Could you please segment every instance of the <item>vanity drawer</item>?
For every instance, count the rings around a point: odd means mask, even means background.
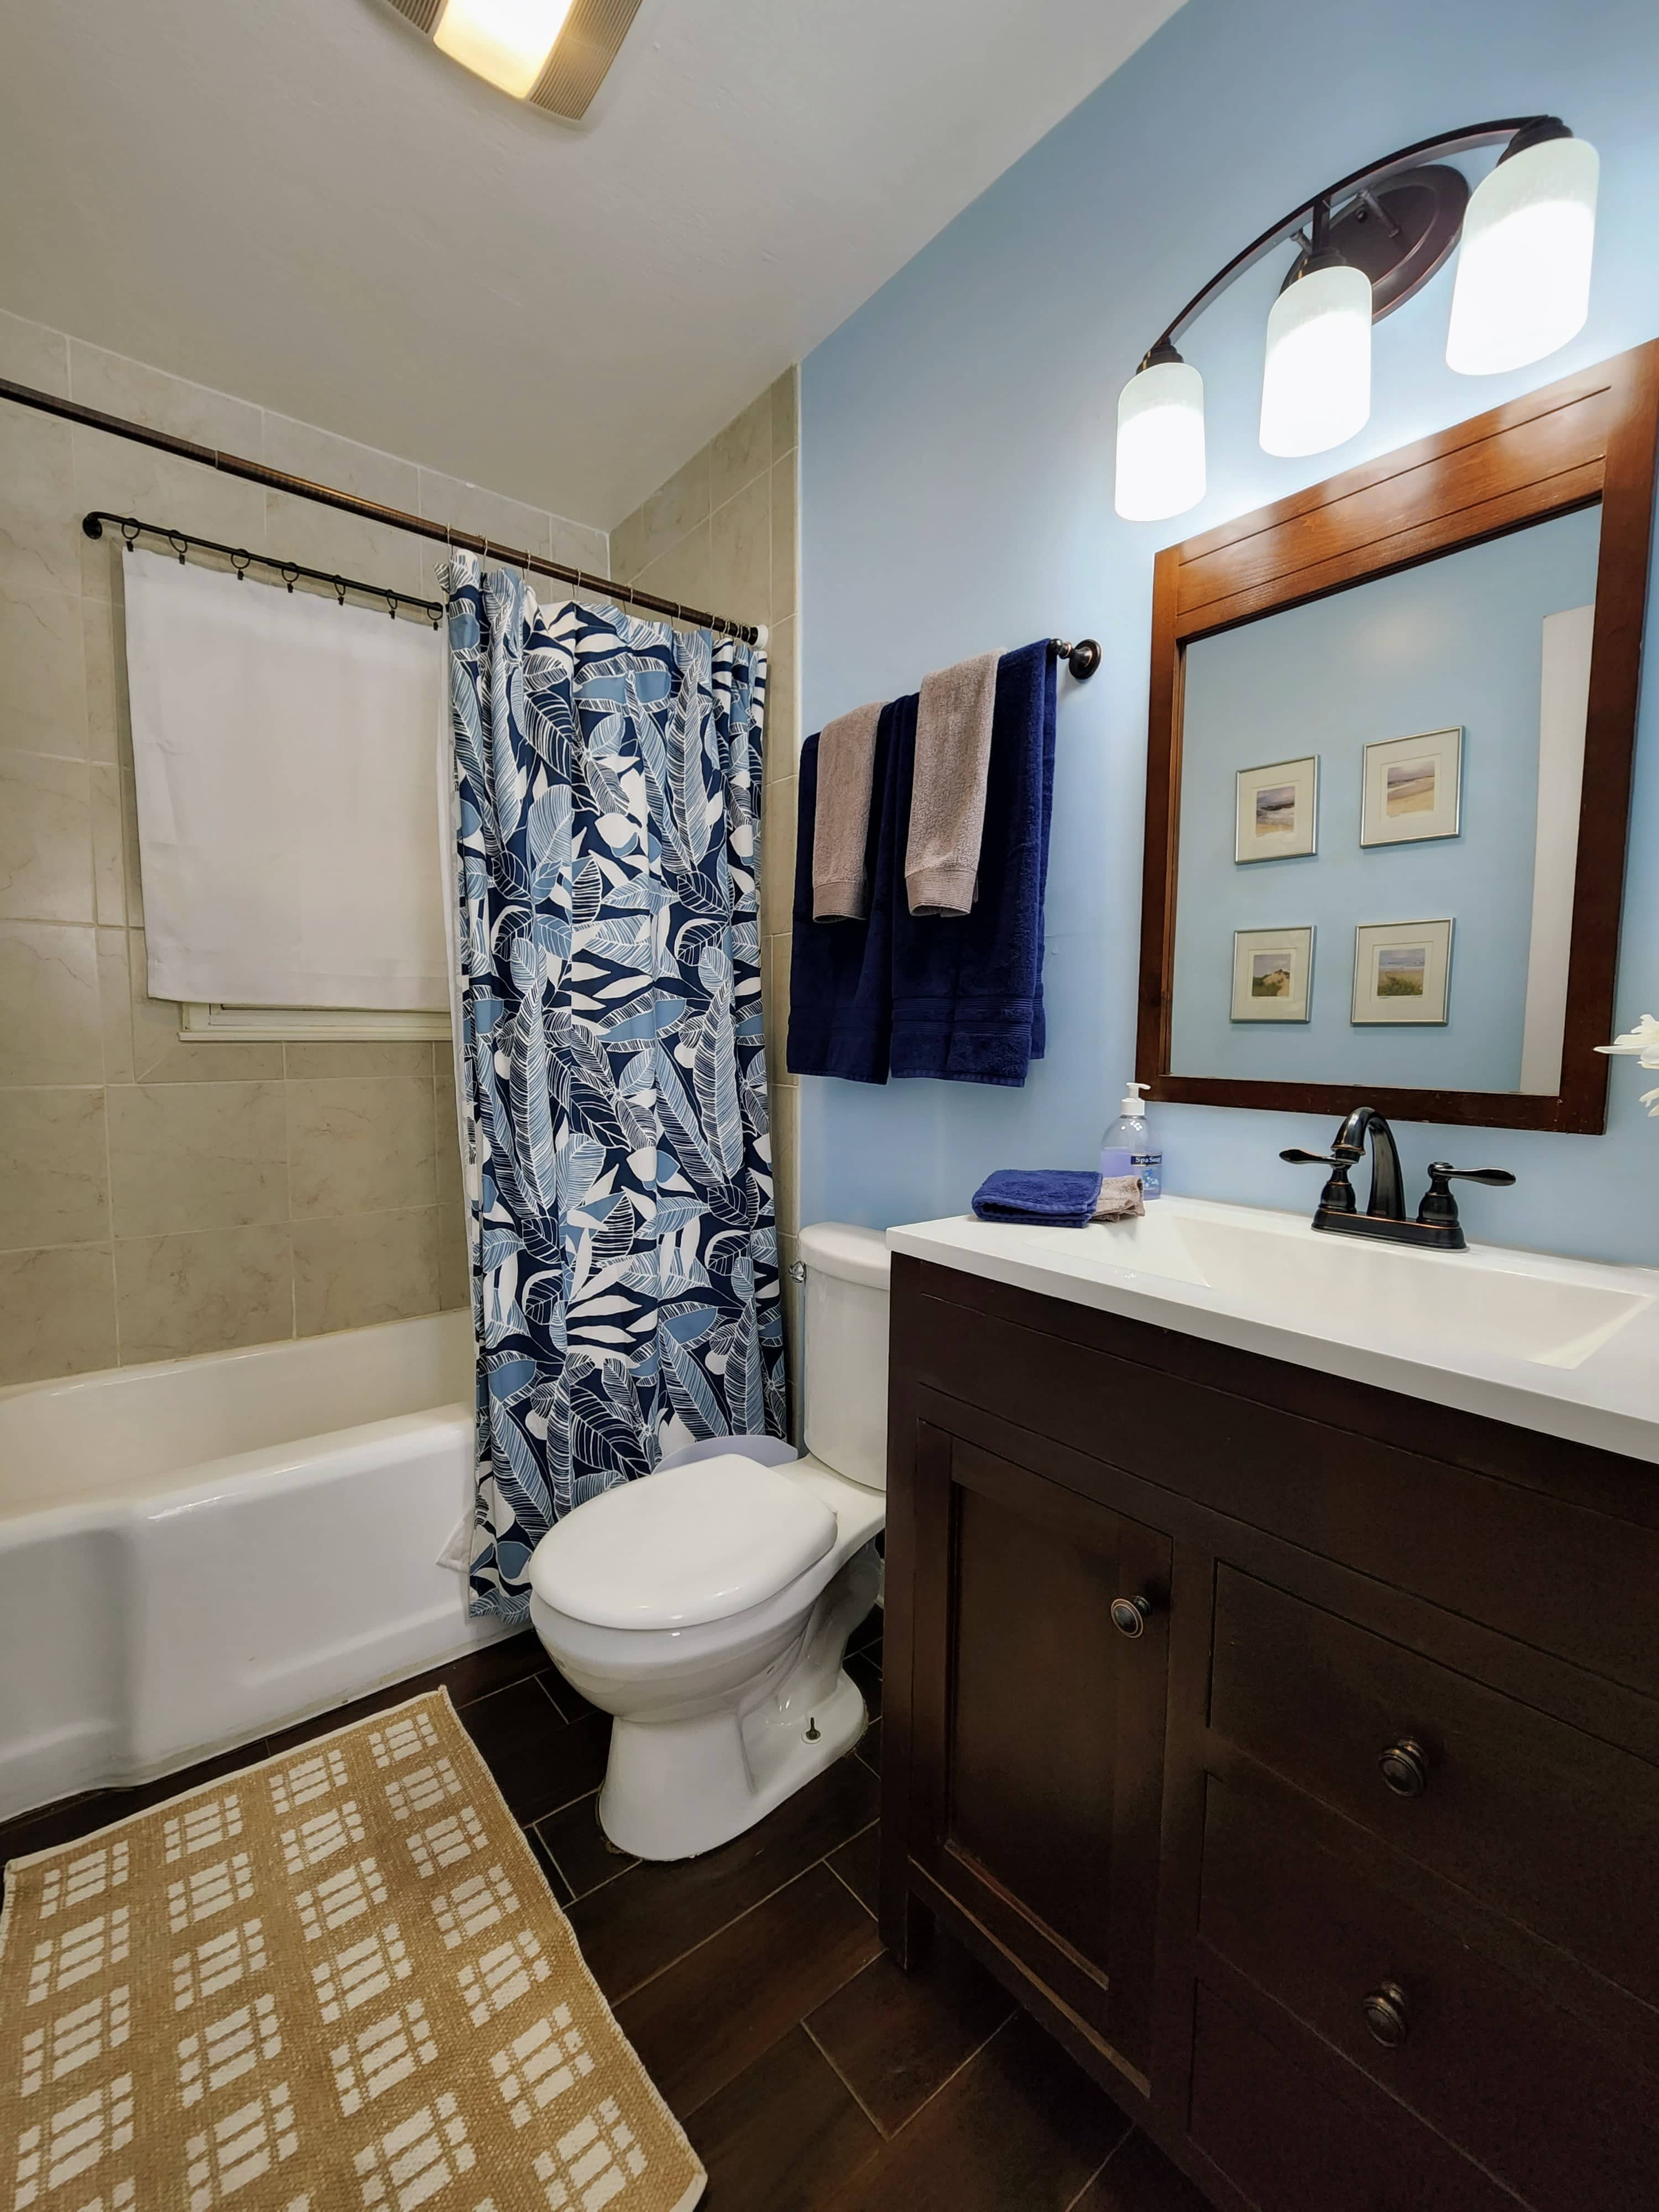
[[[1412,1858],[1459,1882],[1650,2002],[1659,2004],[1659,1929],[1652,1908],[1653,1866],[1659,1844],[1659,1768],[1233,1568],[1218,1567],[1210,1726],[1228,1742],[1348,1816]],[[1385,1751],[1410,1743],[1420,1747],[1421,1794],[1395,1795],[1378,1766]]]
[[[1213,1949],[1540,2212],[1638,2212],[1652,2204],[1659,2158],[1659,2081],[1552,1999],[1547,1947],[1535,1946],[1535,1974],[1524,1981],[1474,1944],[1450,1901],[1445,1919],[1415,1909],[1255,1796],[1211,1777],[1206,1790],[1200,1936]],[[1364,2006],[1382,1993],[1404,2023],[1403,2040],[1387,2047],[1367,2024]],[[1395,2032],[1386,2011],[1377,2027]]]
[[[1295,2024],[1233,2002],[1201,1981],[1196,1991],[1188,2138],[1259,2212],[1516,2212],[1516,2199],[1427,2129],[1392,2107],[1382,2112],[1370,2085],[1346,2068],[1356,2095],[1342,2095],[1329,2086],[1326,2067],[1305,2063]]]

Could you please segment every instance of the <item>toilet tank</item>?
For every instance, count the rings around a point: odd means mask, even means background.
[[[807,1452],[839,1474],[869,1489],[885,1489],[890,1255],[882,1233],[848,1224],[823,1222],[800,1231],[800,1257],[805,1271],[803,1333],[804,1440]]]

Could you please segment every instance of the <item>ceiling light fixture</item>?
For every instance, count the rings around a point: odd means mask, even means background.
[[[1325,189],[1264,232],[1205,285],[1165,329],[1119,398],[1115,507],[1127,520],[1165,520],[1195,506],[1205,490],[1202,380],[1177,349],[1176,339],[1217,295],[1275,247],[1293,241],[1301,248],[1268,316],[1260,442],[1269,453],[1297,457],[1325,451],[1356,434],[1370,414],[1370,325],[1416,294],[1449,259],[1462,239],[1446,357],[1453,369],[1475,374],[1523,367],[1565,344],[1587,319],[1598,167],[1596,153],[1552,116],[1484,123],[1406,148]],[[1506,151],[1472,198],[1462,173],[1441,159],[1500,143]]]
[[[573,123],[582,120],[613,62],[641,5],[641,0],[391,0],[391,4],[447,55],[511,95]]]
[[[457,61],[516,98],[525,98],[535,86],[568,13],[572,0],[447,0],[433,32],[434,44]]]

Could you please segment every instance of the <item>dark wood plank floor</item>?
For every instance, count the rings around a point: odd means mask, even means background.
[[[610,1725],[554,1673],[534,1636],[527,1633],[137,1790],[94,1792],[0,1826],[0,1862],[79,1837],[131,1813],[441,1683],[497,1779],[620,2021],[709,2168],[708,2212],[1203,2212],[1202,2200],[1115,2107],[961,1949],[941,1937],[926,1971],[907,1978],[881,1951],[874,1923],[879,1720],[857,1748],[746,1835],[702,1858],[665,1867],[635,1862],[609,1846],[594,1817]],[[857,1635],[849,1664],[873,1715],[880,1707],[879,1613]]]

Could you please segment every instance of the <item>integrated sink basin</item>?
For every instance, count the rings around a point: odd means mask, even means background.
[[[1205,1287],[1243,1310],[1325,1337],[1376,1342],[1380,1337],[1418,1339],[1431,1349],[1448,1346],[1559,1367],[1576,1367],[1654,1299],[1650,1291],[1614,1289],[1516,1267],[1530,1255],[1476,1247],[1455,1255],[1349,1242],[1311,1231],[1300,1218],[1244,1209],[1176,1204],[1166,1212],[1161,1201],[1139,1219],[1073,1231],[1039,1231],[1045,1243],[1073,1237],[1085,1248],[1076,1256],[1085,1265]]]
[[[1138,1219],[1073,1231],[987,1224],[965,1216],[889,1231],[894,1250],[1217,1340],[1659,1461],[1659,1273],[1476,1244],[1462,1252],[1420,1250],[1316,1233],[1304,1216],[1166,1195]]]

